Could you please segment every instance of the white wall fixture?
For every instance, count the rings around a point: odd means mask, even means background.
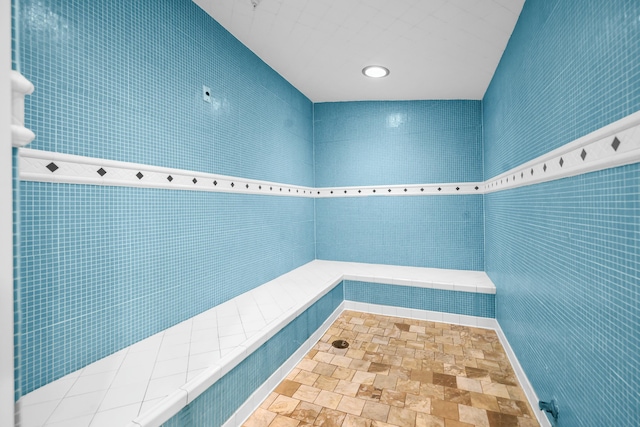
[[[33,84],[17,71],[13,70],[10,72],[12,99],[12,117],[11,122],[12,146],[17,147],[23,147],[30,143],[35,138],[35,134],[30,130],[25,127],[24,118],[24,97],[33,93],[34,89]]]

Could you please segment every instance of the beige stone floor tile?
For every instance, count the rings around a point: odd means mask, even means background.
[[[364,404],[361,416],[374,420],[386,422],[388,417],[390,406],[388,405],[372,401],[368,401]]]
[[[458,421],[459,420],[455,420],[445,419],[445,427],[476,427],[472,424],[470,424]]]
[[[312,349],[247,420],[243,427],[302,427],[311,425],[335,427],[539,427],[531,409],[494,331],[441,323],[345,311]],[[337,339],[346,339],[351,345],[346,349],[334,348],[330,343]]]
[[[343,380],[340,380],[333,391],[340,394],[347,396],[355,397],[360,389],[361,384],[351,382]]]
[[[319,376],[318,374],[312,372],[304,371],[300,371],[293,380],[295,381],[302,384],[312,386],[315,382]]]
[[[343,396],[338,405],[336,409],[345,413],[360,416],[363,408],[366,401],[358,398],[347,396]]]
[[[418,395],[420,394],[420,382],[408,379],[398,379],[396,386],[396,390],[399,391],[413,394]]]
[[[331,376],[337,367],[328,363],[320,362],[318,362],[318,363],[312,372],[317,374],[320,375]]]
[[[282,395],[278,395],[278,396],[269,407],[267,411],[273,412],[277,414],[287,416],[291,414],[295,409],[300,402],[300,400],[296,399],[286,396]]]
[[[416,417],[416,412],[409,409],[392,406],[390,409],[387,421],[388,423],[400,426],[401,427],[415,427]]]
[[[297,390],[300,387],[301,383],[285,379],[285,380],[280,383],[273,392],[284,395],[291,397]]]
[[[302,384],[291,397],[300,400],[308,402],[314,402],[317,397],[322,390],[318,388]]]
[[[457,388],[464,390],[480,393],[483,391],[481,383],[477,380],[459,376],[456,378],[457,382]]]
[[[296,367],[289,373],[285,379],[292,380],[296,377],[300,370],[298,367]]]
[[[336,410],[330,409],[325,407],[321,411],[316,419],[314,423],[315,426],[332,427],[341,427],[347,414]]]
[[[407,393],[406,395],[404,407],[413,411],[418,412],[429,414],[431,411],[431,399],[423,396]]]
[[[475,408],[470,406],[464,405],[458,405],[459,416],[459,420],[479,427],[489,427],[489,421],[487,415],[487,411],[483,409]]]
[[[247,420],[243,425],[243,427],[268,427],[269,425],[277,415],[277,414],[266,410],[259,407]]]
[[[501,397],[509,399],[510,397],[509,393],[505,385],[497,383],[482,383],[483,392],[486,394],[492,395],[497,397]]]
[[[443,418],[428,414],[421,413],[417,413],[416,418],[416,427],[445,427],[445,421]]]
[[[373,385],[378,388],[385,389],[395,389],[397,381],[397,379],[398,378],[385,375],[381,375],[377,374],[375,379]]]
[[[333,391],[339,382],[341,380],[339,380],[335,378],[322,375],[320,375],[314,384],[314,387],[324,390],[331,391]]]
[[[269,426],[270,427],[297,427],[300,423],[300,421],[287,417],[281,415],[277,415],[274,419]]]
[[[359,389],[356,395],[359,399],[374,401],[380,401],[383,390],[379,388],[374,387],[373,385],[364,384],[360,384]]]
[[[455,388],[448,387],[444,387],[444,400],[460,404],[471,405],[470,391],[463,390]]]
[[[436,399],[432,399],[431,404],[431,414],[447,419],[454,420],[459,420],[458,408],[458,404],[451,402]]]
[[[327,408],[333,409],[337,409],[339,403],[343,396],[339,394],[324,390],[322,390],[318,395],[314,401],[315,404],[320,405]]]
[[[267,409],[273,402],[276,399],[278,395],[277,393],[272,392],[262,403],[260,406],[260,408]]]
[[[406,393],[388,389],[384,389],[381,394],[380,403],[384,403],[393,406],[400,407],[404,407],[404,402],[406,398]]]
[[[495,396],[474,392],[470,392],[471,402],[471,406],[478,408],[483,409],[499,412],[500,410],[497,402],[497,398]]]
[[[303,359],[297,366],[299,369],[311,372],[316,367],[317,363],[316,361],[309,359]]]
[[[338,367],[334,371],[331,377],[341,380],[351,381],[356,371],[355,369]]]
[[[349,414],[348,413],[342,425],[342,427],[371,427],[372,421],[371,419],[363,418],[364,417],[359,417]]]
[[[372,427],[398,427],[400,426],[390,424],[383,422],[374,420],[372,423]]]
[[[373,385],[373,383],[376,377],[376,374],[374,373],[360,371],[356,371],[351,381],[355,383],[365,384],[369,385]]]
[[[290,416],[290,418],[296,419],[305,424],[313,424],[318,415],[322,409],[322,406],[303,401],[295,409]]]

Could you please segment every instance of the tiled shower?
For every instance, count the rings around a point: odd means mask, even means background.
[[[315,259],[486,271],[497,287],[495,315],[539,396],[560,402],[563,426],[636,425],[640,415],[640,250],[640,171],[636,163],[537,184],[487,193],[442,194],[314,198],[16,180],[16,399],[51,381]],[[288,184],[306,188],[360,187],[460,183],[481,183],[640,110],[640,4],[633,0],[528,0],[491,84],[482,100],[312,103],[190,1],[101,2],[97,1],[13,0],[13,67],[35,84],[36,92],[27,99],[27,126],[38,135],[30,149]],[[212,103],[202,101],[202,85],[211,87]]]

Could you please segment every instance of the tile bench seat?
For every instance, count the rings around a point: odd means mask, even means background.
[[[484,272],[451,270],[315,260],[241,295],[52,382],[22,397],[16,405],[21,427],[127,426],[132,427],[159,426],[195,399],[293,320],[341,283],[349,281],[481,294],[495,294],[495,286]],[[377,306],[390,315],[490,327],[495,320],[469,316],[403,307]],[[346,308],[363,311],[374,309],[370,302],[344,301],[336,312]],[[324,331],[320,330],[313,340],[312,345]]]

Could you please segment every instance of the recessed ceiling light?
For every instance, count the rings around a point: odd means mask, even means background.
[[[388,76],[390,72],[388,69],[382,66],[376,65],[372,65],[364,68],[363,68],[362,72],[365,76],[375,78],[380,78]]]

